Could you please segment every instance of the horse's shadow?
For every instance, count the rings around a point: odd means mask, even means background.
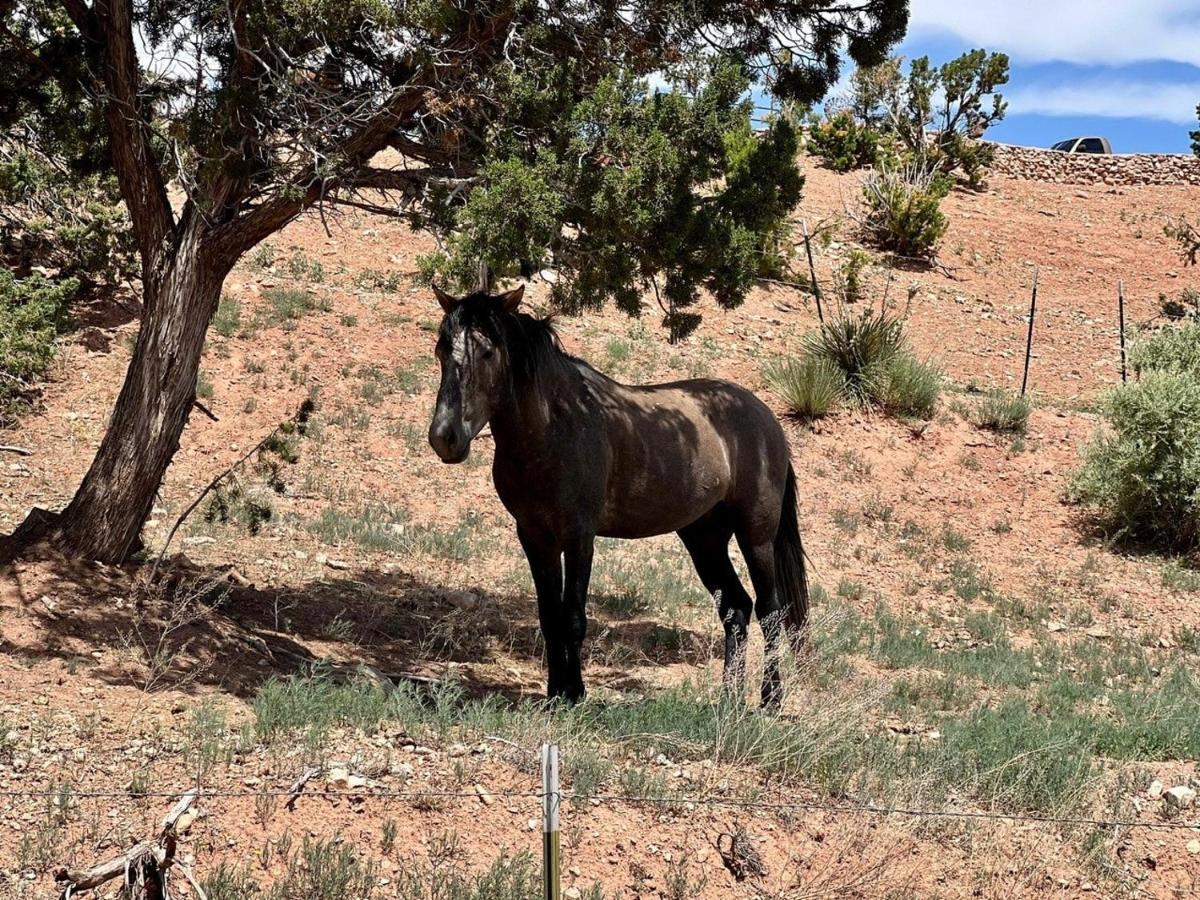
[[[39,562],[37,579],[23,579],[21,563],[10,567],[22,616],[34,626],[25,640],[5,641],[4,652],[33,664],[53,657],[108,684],[176,690],[199,695],[215,689],[250,700],[269,679],[323,670],[346,675],[369,672],[371,677],[422,684],[452,678],[469,697],[499,696],[512,704],[544,698],[543,646],[533,596],[519,590],[452,589],[404,573],[370,568],[339,571],[298,583],[260,585],[248,582],[227,566],[180,563],[165,570],[149,590],[144,585],[144,569],[96,567],[59,559]],[[592,684],[622,691],[642,691],[652,686],[636,669],[648,666],[709,660],[712,652],[709,636],[684,628],[647,621],[613,621],[595,618],[588,647]]]

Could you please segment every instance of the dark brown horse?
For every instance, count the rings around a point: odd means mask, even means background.
[[[747,564],[768,649],[761,696],[766,707],[781,703],[779,656],[784,625],[799,638],[807,620],[808,596],[804,556],[797,521],[795,479],[785,435],[772,412],[748,390],[724,380],[696,380],[649,386],[622,385],[563,351],[550,322],[518,312],[523,287],[498,296],[480,292],[459,299],[433,288],[445,312],[435,351],[441,365],[441,383],[429,434],[430,444],[444,462],[459,463],[468,456],[472,439],[490,422],[495,444],[493,479],[500,498],[513,517],[535,584],[548,664],[548,696],[576,701],[584,696],[580,656],[587,625],[585,607],[596,537],[639,538],[677,531],[705,587],[717,601],[725,635],[726,682],[737,687],[752,603],[729,558],[729,540],[735,536]]]

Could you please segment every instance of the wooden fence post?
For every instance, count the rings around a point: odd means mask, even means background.
[[[815,265],[811,247],[811,243],[806,220],[802,220],[802,231],[810,273],[810,277],[815,298],[819,321],[823,324],[824,320],[822,304],[822,296],[815,269]]]
[[[555,744],[546,743],[542,747],[541,757],[542,769],[543,832],[544,900],[561,900],[560,830],[559,819],[561,795],[559,781],[559,747]]]
[[[1031,304],[1023,378],[1021,392],[1022,398],[1026,395],[1028,384],[1032,346],[1039,278],[1040,271],[1036,268],[1033,283]]]

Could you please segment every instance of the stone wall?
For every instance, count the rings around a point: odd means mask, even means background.
[[[1101,185],[1187,184],[1200,186],[1200,159],[1193,155],[1159,154],[1103,155],[1073,154],[994,143],[995,153],[994,172],[1022,179],[1068,184]]]

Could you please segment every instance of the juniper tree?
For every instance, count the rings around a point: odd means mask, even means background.
[[[560,302],[581,307],[611,299],[632,310],[642,289],[657,289],[667,324],[678,332],[694,324],[686,310],[702,288],[728,306],[740,301],[800,186],[790,160],[794,137],[784,123],[752,139],[744,88],[759,83],[784,101],[813,102],[837,79],[843,56],[865,65],[881,62],[907,26],[907,0],[639,0],[623,3],[562,0],[287,0],[266,4],[237,0],[47,0],[19,4],[0,0],[0,41],[28,87],[53,81],[62,94],[94,109],[102,122],[105,150],[127,208],[140,263],[144,312],[128,373],[97,455],[72,502],[47,527],[58,544],[87,558],[122,559],[132,550],[192,407],[200,354],[225,276],[241,255],[310,208],[332,213],[343,204],[402,215],[444,237],[445,253],[426,262],[430,271],[461,277],[482,259],[501,274],[522,267],[553,268]],[[687,92],[653,93],[644,81],[687,83]],[[376,163],[386,149],[396,150],[397,165]],[[179,185],[182,200],[171,203],[167,184]]]

